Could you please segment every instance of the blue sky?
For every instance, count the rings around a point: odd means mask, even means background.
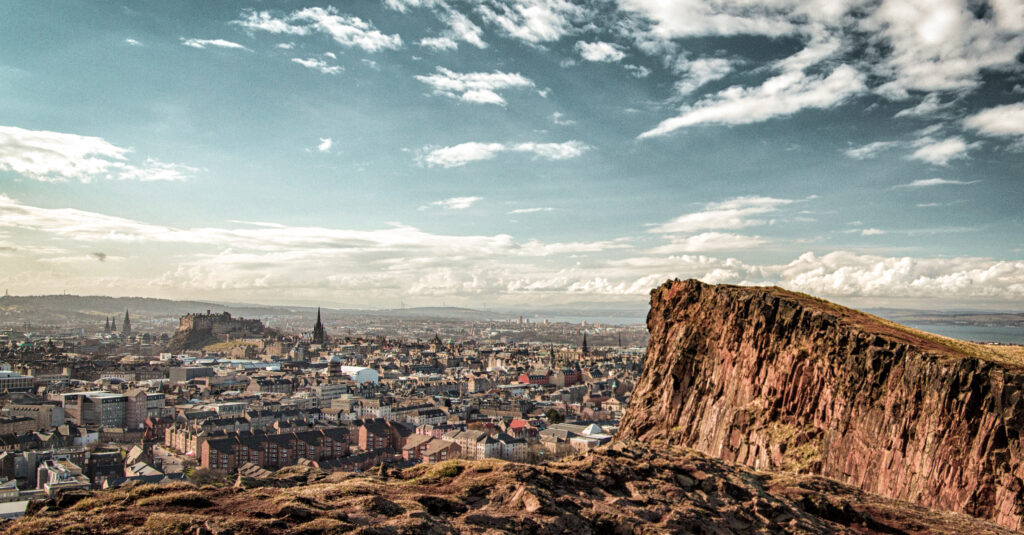
[[[364,307],[405,305],[538,306],[570,302],[643,303],[650,288],[671,277],[697,277],[713,283],[776,284],[860,306],[1012,308],[1024,297],[1024,56],[1024,2],[745,0],[741,1],[358,0],[347,2],[4,2],[0,7],[0,285],[17,294],[68,292]]]

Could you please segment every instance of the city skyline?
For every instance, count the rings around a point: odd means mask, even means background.
[[[1019,2],[704,2],[517,0],[367,0],[342,3],[284,2],[73,4],[6,3],[0,10],[0,281],[13,294],[69,293],[365,308],[442,305],[488,308],[585,302],[633,305],[665,279],[695,277],[711,283],[775,284],[857,306],[1012,309],[1024,295],[1024,176],[1024,5]]]

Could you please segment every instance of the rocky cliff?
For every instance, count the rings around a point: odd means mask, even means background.
[[[107,491],[66,494],[37,507],[33,514],[15,522],[0,525],[0,531],[13,534],[185,534],[189,535],[326,534],[348,533],[370,535],[483,533],[552,534],[704,533],[956,534],[1009,535],[1010,530],[964,515],[939,513],[902,502],[879,498],[817,476],[759,473],[680,447],[619,442],[588,455],[539,466],[494,461],[454,461],[382,474],[323,473],[300,467],[287,468],[266,480],[243,480],[233,488],[197,487],[188,484],[144,485]]]
[[[618,433],[620,439],[669,440],[724,459],[767,470],[790,470],[821,475],[873,493],[935,508],[988,518],[1013,529],[1021,529],[1024,509],[1021,431],[1024,424],[1022,348],[971,344],[921,332],[805,295],[774,288],[712,286],[694,280],[674,281],[652,291],[648,324],[650,335],[646,364]]]

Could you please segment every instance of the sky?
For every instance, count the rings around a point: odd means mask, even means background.
[[[342,2],[66,1],[8,0],[0,3],[0,287],[15,295],[66,293],[368,308],[405,306],[540,307],[574,304],[641,305],[665,279],[695,277],[711,283],[774,284],[856,306],[1019,310],[1024,299],[1024,8],[1022,0],[593,0],[350,0]]]

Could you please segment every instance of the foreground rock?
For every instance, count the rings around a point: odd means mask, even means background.
[[[921,507],[876,497],[822,478],[804,475],[759,473],[677,446],[616,442],[589,455],[541,466],[491,461],[455,461],[383,475],[325,474],[310,470],[273,476],[261,481],[250,479],[246,487],[198,488],[187,484],[151,485],[97,492],[60,503],[50,501],[32,515],[2,527],[9,534],[171,534],[354,533],[373,534],[516,533],[556,534],[625,533],[962,533],[999,534],[1011,531],[968,516],[934,512]]]
[[[931,507],[989,518],[1014,529],[1021,529],[1024,510],[1021,432],[1024,423],[1022,349],[971,344],[916,331],[851,309],[781,289],[707,285],[691,280],[669,282],[652,292],[648,326],[651,334],[645,367],[619,431],[620,439],[670,440],[722,458],[762,469],[782,469],[823,475],[870,492]]]

